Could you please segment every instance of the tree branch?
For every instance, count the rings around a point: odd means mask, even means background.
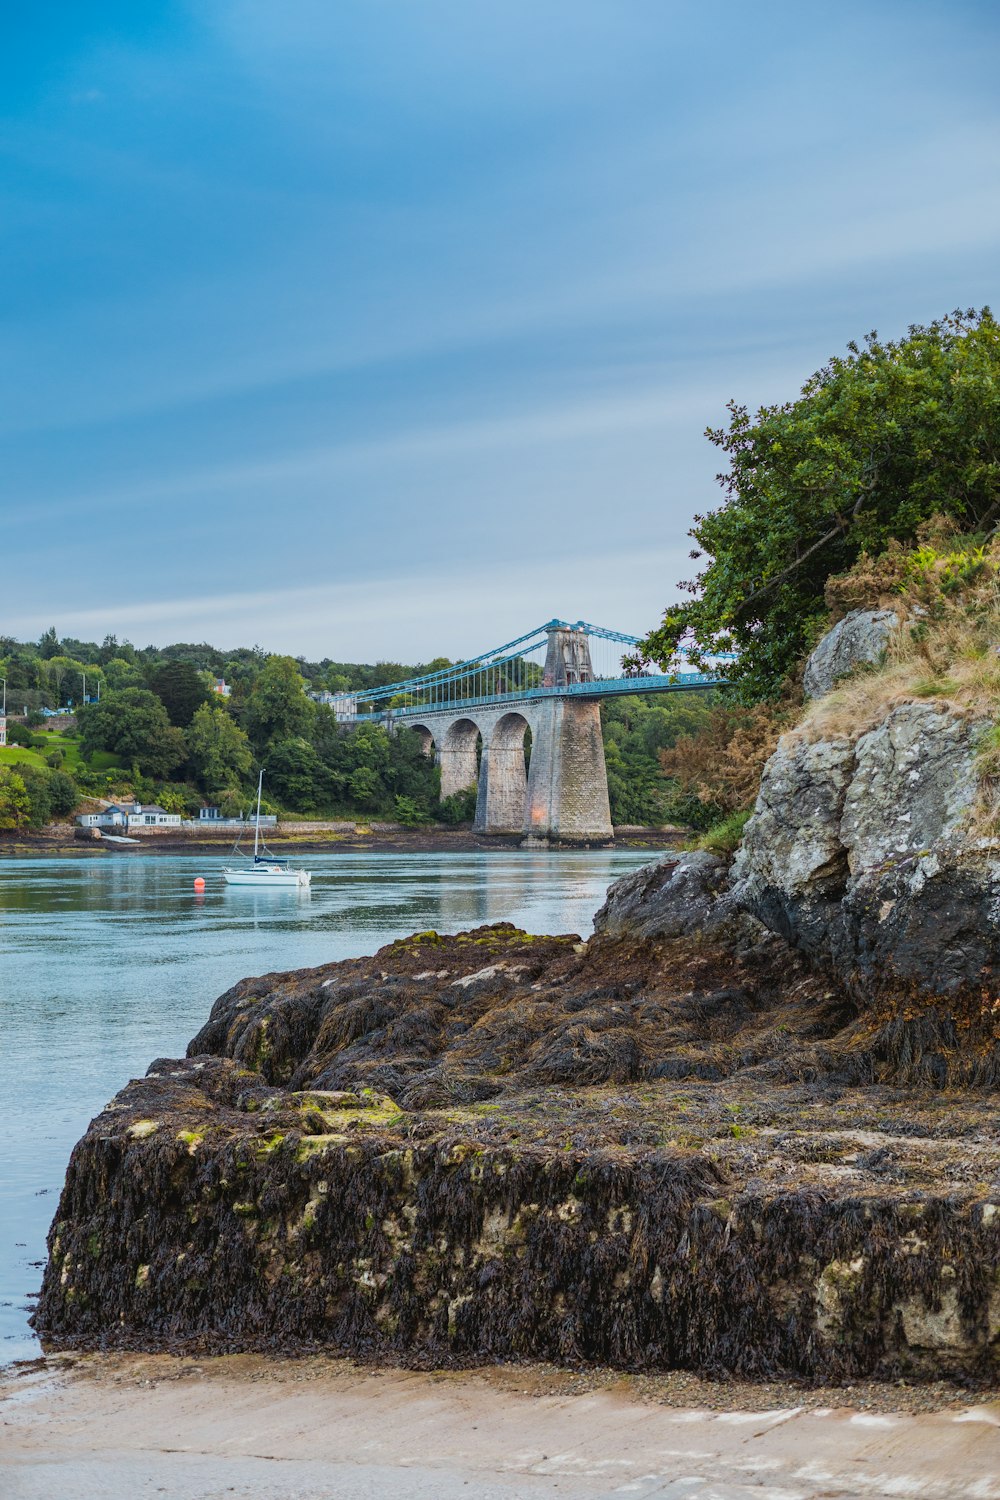
[[[811,555],[828,542],[846,530],[846,523],[838,522],[837,526],[813,544],[790,565],[766,583],[756,589],[738,606],[737,613],[741,613],[755,600],[772,589],[802,565]]]

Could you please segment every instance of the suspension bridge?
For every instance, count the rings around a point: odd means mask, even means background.
[[[477,789],[475,829],[486,834],[519,834],[534,841],[604,842],[612,837],[599,701],[613,695],[706,690],[723,686],[729,655],[713,657],[712,671],[696,670],[680,657],[675,671],[628,672],[622,659],[639,645],[639,638],[582,621],[573,624],[556,619],[477,657],[405,680],[333,698],[334,712],[343,723],[381,722],[390,728],[404,724],[420,736],[426,754],[435,756],[441,768],[441,798],[473,787]],[[525,740],[530,732],[530,757],[525,761]]]

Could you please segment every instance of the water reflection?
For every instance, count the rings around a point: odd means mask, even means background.
[[[313,886],[277,893],[224,885],[220,869],[202,855],[0,859],[0,1140],[0,1362],[35,1352],[25,1323],[28,1293],[38,1285],[45,1236],[70,1150],[91,1118],[130,1077],[140,1076],[154,1057],[181,1054],[218,994],[246,974],[309,966],[365,952],[418,929],[450,931],[508,919],[534,932],[585,932],[610,880],[649,858],[639,852],[593,851],[560,854],[513,851],[492,853],[308,856]],[[198,874],[208,881],[205,894],[197,897],[192,884]]]

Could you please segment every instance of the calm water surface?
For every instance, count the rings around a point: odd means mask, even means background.
[[[301,859],[314,873],[309,892],[265,892],[223,886],[218,857],[115,855],[0,860],[0,1363],[38,1352],[25,1321],[40,1280],[46,1237],[72,1146],[107,1100],[158,1056],[181,1056],[218,994],[245,975],[308,966],[370,952],[397,937],[428,927],[447,932],[507,919],[534,932],[587,932],[609,882],[650,858],[648,853],[616,851],[313,855]],[[191,884],[198,873],[207,878],[206,895],[196,898]]]

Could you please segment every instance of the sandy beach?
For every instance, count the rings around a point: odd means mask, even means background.
[[[637,1497],[641,1500],[812,1500],[830,1497],[913,1497],[918,1500],[992,1500],[1000,1495],[1000,1400],[947,1388],[863,1385],[838,1391],[706,1382],[683,1374],[650,1377],[513,1366],[466,1372],[425,1372],[369,1368],[326,1357],[280,1362],[246,1355],[198,1360],[162,1355],[55,1359],[14,1368],[0,1383],[0,1491],[6,1500],[128,1500],[161,1495],[180,1500],[399,1500],[540,1500],[544,1497]]]

